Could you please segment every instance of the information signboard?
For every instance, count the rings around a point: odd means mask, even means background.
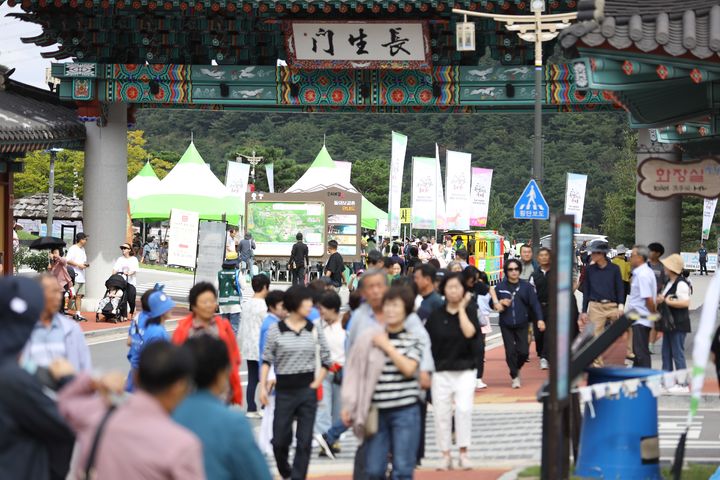
[[[226,223],[217,221],[201,221],[199,224],[197,260],[194,283],[205,281],[214,284],[217,288],[218,284],[217,273],[221,268],[225,252],[226,228]]]

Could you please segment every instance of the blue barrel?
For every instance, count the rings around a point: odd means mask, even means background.
[[[641,383],[635,397],[628,397],[621,391],[619,398],[605,398],[601,400],[593,400],[594,418],[590,415],[590,407],[586,405],[582,426],[579,451],[574,474],[582,478],[649,480],[662,480],[659,458],[660,454],[659,447],[657,401],[645,384]],[[656,375],[663,372],[645,368],[606,367],[588,369],[588,385],[619,381]]]

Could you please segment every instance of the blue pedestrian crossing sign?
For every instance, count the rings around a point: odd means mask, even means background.
[[[538,186],[535,180],[531,179],[527,186],[518,200],[515,205],[514,214],[514,219],[537,220],[549,220],[549,207]]]

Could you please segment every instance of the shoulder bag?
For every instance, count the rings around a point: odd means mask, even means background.
[[[105,413],[98,426],[94,436],[92,445],[90,449],[86,466],[84,480],[94,480],[98,478],[95,471],[95,466],[99,443],[107,423],[107,422],[116,409],[116,405],[111,405]]]

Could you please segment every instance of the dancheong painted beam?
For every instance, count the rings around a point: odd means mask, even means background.
[[[393,112],[408,111],[445,112],[469,112],[487,109],[527,110],[532,108],[535,93],[531,67],[433,67],[429,70],[384,69],[379,70],[297,69],[286,67],[252,66],[174,65],[106,65],[87,63],[53,64],[52,75],[61,80],[59,91],[61,98],[78,102],[81,107],[81,116],[94,117],[93,109],[104,103],[124,102],[142,107],[161,107],[303,111],[370,111]],[[576,91],[573,85],[571,68],[565,65],[550,65],[546,70],[544,89],[545,108],[554,111],[611,109],[613,103],[600,91]]]

